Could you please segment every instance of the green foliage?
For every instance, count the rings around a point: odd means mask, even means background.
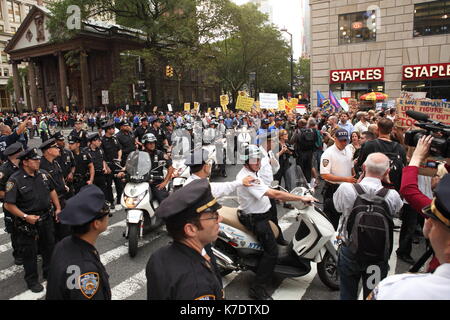
[[[297,80],[296,88],[297,86],[297,92],[301,92],[303,95],[306,94],[310,96],[310,63],[310,59],[302,57],[296,65],[295,71]]]

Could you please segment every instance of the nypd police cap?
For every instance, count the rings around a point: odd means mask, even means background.
[[[70,144],[77,143],[81,142],[81,140],[78,136],[70,135],[68,137],[68,143]]]
[[[41,158],[37,152],[37,149],[35,148],[30,148],[25,150],[20,153],[19,154],[17,158],[21,160],[40,160]]]
[[[98,133],[94,133],[90,135],[87,138],[89,142],[93,141],[94,140],[98,140],[96,139],[100,140],[101,139],[99,134]]]
[[[3,153],[6,156],[10,156],[22,151],[23,151],[23,147],[22,143],[18,142],[16,142],[7,147]]]
[[[75,196],[66,201],[65,207],[59,215],[59,219],[62,224],[74,226],[78,226],[83,225],[98,218],[110,213],[105,204],[105,198],[104,194],[100,188],[94,185],[87,185],[80,190]]]
[[[57,140],[63,141],[65,139],[63,134],[59,131],[57,132],[53,135],[53,139],[54,138]]]
[[[40,145],[39,148],[40,149],[43,151],[49,149],[49,148],[57,146],[56,144],[56,140],[55,138],[51,138]]]
[[[112,121],[108,121],[107,123],[102,126],[102,129],[106,130],[110,128],[113,128],[115,125],[116,124]]]
[[[338,129],[335,133],[335,137],[339,140],[347,140],[349,139],[349,135],[347,130],[343,129]]]
[[[210,186],[207,179],[199,179],[193,181],[187,185],[171,194],[168,198],[165,199],[157,209],[155,213],[157,217],[165,219],[174,218],[183,213],[200,214],[206,212],[214,212],[222,207],[212,195]]]

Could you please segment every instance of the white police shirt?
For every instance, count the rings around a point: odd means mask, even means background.
[[[268,152],[262,147],[260,147],[263,156],[261,160],[261,167],[259,171],[258,172],[258,176],[261,178],[265,185],[270,186],[273,181],[273,168],[271,164],[271,157],[270,157]],[[273,157],[273,152],[272,155]]]
[[[335,145],[330,146],[332,147],[327,148],[321,157],[320,166],[320,174],[330,174],[341,177],[347,177],[352,176],[352,168],[354,167],[353,158],[353,154],[348,144],[343,150],[339,150]],[[328,182],[331,183],[335,183],[340,184],[337,182]]]
[[[333,195],[333,202],[337,212],[342,213],[338,227],[339,235],[344,242],[346,242],[348,238],[347,229],[347,222],[357,196],[357,194],[353,184],[347,183],[342,183]],[[394,217],[398,217],[403,204],[403,202],[400,196],[396,190],[390,189],[385,198],[385,200],[389,208],[391,213]],[[369,177],[364,177],[360,183],[361,186],[369,197],[373,197],[383,187],[380,179]]]
[[[249,170],[244,166],[237,175],[236,180],[241,180],[248,176],[251,176],[257,179],[250,187],[238,186],[237,191],[239,206],[239,210],[243,211],[246,214],[262,214],[268,212],[271,207],[270,199],[264,194],[270,189],[264,182],[257,174]]]
[[[210,182],[211,190],[211,192],[214,198],[219,198],[225,196],[226,196],[232,193],[236,190],[238,186],[243,186],[242,180],[235,180],[237,181],[227,182]],[[202,179],[202,178],[194,174],[192,174],[185,182],[183,186],[185,186],[195,180]]]
[[[450,263],[446,263],[439,266],[432,274],[428,273],[424,274],[413,274],[409,273],[390,276],[381,281],[368,297],[368,300],[450,300]]]

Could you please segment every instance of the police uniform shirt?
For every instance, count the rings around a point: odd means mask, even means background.
[[[103,172],[103,171],[104,151],[100,148],[97,148],[94,150],[89,147],[89,148],[86,149],[87,152],[90,156],[94,165],[95,172]]]
[[[342,213],[339,223],[338,230],[341,237],[345,242],[348,238],[347,227],[348,218],[353,208],[354,203],[357,197],[357,193],[352,184],[348,183],[342,183],[334,194],[333,197],[333,202],[335,207],[338,212]],[[397,191],[390,189],[384,199],[388,206],[391,214],[395,217],[397,217],[403,205],[403,201]],[[361,186],[370,198],[374,196],[377,192],[383,188],[380,179],[369,177],[365,177],[360,183]]]
[[[125,133],[121,130],[116,136],[117,139],[120,144],[123,154],[128,154],[134,151],[135,149],[135,141],[134,136],[130,133]]]
[[[108,163],[114,162],[113,161],[113,160],[118,158],[118,153],[121,149],[121,148],[120,144],[115,136],[110,137],[104,136],[102,138],[102,143],[101,148],[103,149],[104,153],[104,160]]]
[[[146,267],[147,287],[147,300],[214,300],[223,299],[223,292],[219,277],[214,268],[199,252],[181,243],[175,241],[171,245],[158,249],[151,257]]]
[[[44,170],[49,174],[58,196],[62,196],[63,195],[67,192],[64,179],[63,172],[59,164],[56,160],[51,163],[44,157],[42,157],[40,161],[40,169]]]
[[[347,177],[352,176],[353,160],[353,155],[351,150],[348,145],[342,150],[340,150],[334,145],[325,150],[321,157],[320,166],[320,174],[330,174],[341,177]],[[328,183],[333,183],[332,181]]]
[[[450,263],[446,263],[439,266],[433,273],[419,274],[413,274],[409,273],[390,276],[381,281],[368,297],[367,300],[450,300]]]
[[[80,147],[86,147],[88,142],[87,137],[88,135],[86,131],[82,129],[79,132],[75,129],[73,129],[70,133],[69,135],[72,136],[78,137],[80,140]]]
[[[73,153],[69,150],[64,148],[59,148],[60,150],[60,156],[55,159],[57,161],[61,168],[63,173],[63,177],[67,177],[71,171],[71,170],[75,165],[74,157]]]
[[[153,128],[155,127],[151,127],[148,129],[148,133],[150,133],[154,134],[157,140],[156,143],[157,149],[162,149],[163,145],[163,142],[166,138],[162,129],[161,128],[157,129]]]
[[[14,143],[20,139],[20,134],[19,136],[15,130],[14,130],[12,134],[8,135],[4,135],[0,136],[0,160],[3,159],[3,153],[8,146]]]
[[[11,175],[19,169],[20,168],[15,165],[10,161],[8,160],[0,166],[0,191],[5,191],[6,189],[7,182]]]
[[[141,142],[142,138],[148,131],[149,127],[145,127],[145,128],[142,126],[140,126],[136,128],[134,134],[135,138],[138,138],[139,142]]]
[[[49,300],[111,300],[111,291],[109,283],[109,276],[100,260],[99,254],[94,246],[76,236],[73,235],[65,238],[56,244],[52,257],[51,262],[48,279],[46,299]]]
[[[80,150],[79,154],[73,153],[75,164],[75,175],[86,176],[89,172],[89,163],[93,163],[92,159],[90,155],[87,151],[83,150]]]
[[[239,205],[239,209],[246,214],[262,214],[267,212],[271,208],[271,204],[269,198],[264,195],[269,189],[269,186],[265,185],[261,178],[255,173],[243,167],[237,175],[236,180],[243,180],[246,176],[251,176],[259,180],[253,182],[252,186],[248,187],[241,186],[237,188],[237,192]]]
[[[170,167],[172,165],[172,161],[169,159],[170,160],[166,160],[164,157],[164,153],[161,151],[156,149],[152,152],[148,152],[150,157],[151,162],[151,166],[152,170],[160,166],[158,162],[163,160],[166,161],[166,168]],[[163,176],[163,168],[162,166],[156,171],[155,171],[157,176],[158,175]]]
[[[29,175],[21,168],[13,174],[11,176],[7,183],[6,188],[5,198],[4,202],[14,204],[22,211],[28,214],[33,213],[39,213],[46,211],[50,208],[50,192],[54,190],[55,188],[52,182],[48,176],[48,173],[43,170],[38,170],[33,177]]]
[[[211,192],[214,198],[218,199],[224,196],[230,195],[232,193],[236,190],[238,186],[243,186],[242,180],[235,180],[237,181],[227,182],[210,182]],[[193,173],[185,182],[183,186],[185,186],[195,180],[201,179],[203,179],[194,174]]]

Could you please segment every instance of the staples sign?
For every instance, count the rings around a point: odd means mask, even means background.
[[[442,64],[437,64],[419,65],[403,66],[403,81],[414,80],[434,79],[439,78],[450,78],[450,63],[446,63]]]
[[[384,81],[384,68],[367,68],[363,69],[359,69],[337,70],[330,70],[330,84],[337,83],[341,83],[364,82],[380,82]]]

